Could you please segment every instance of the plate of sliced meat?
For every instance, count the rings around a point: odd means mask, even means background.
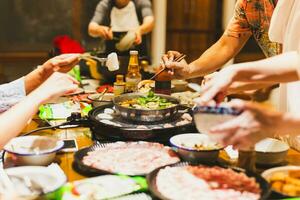
[[[265,199],[269,196],[270,190],[268,183],[259,175],[253,173],[249,173],[239,169],[216,166],[195,165],[187,163],[178,163],[176,164],[159,168],[150,173],[147,177],[148,184],[151,192],[157,197],[164,200],[170,199],[175,200],[183,200],[181,199],[190,200],[225,200],[260,200]]]
[[[82,149],[75,153],[75,158],[74,160],[76,168],[79,168],[79,172],[84,172],[89,173],[93,175],[106,174],[120,174],[132,176],[143,176],[160,167],[180,162],[179,158],[176,154],[171,148],[158,143],[144,142],[116,142],[112,143],[96,144],[88,148]]]

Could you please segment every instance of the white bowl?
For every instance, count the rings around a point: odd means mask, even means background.
[[[285,142],[275,139],[271,138],[267,138],[259,142],[255,145],[256,157],[256,162],[257,164],[266,165],[272,165],[281,164],[285,161],[287,153],[289,149],[289,144],[288,146]]]
[[[195,123],[197,128],[200,133],[208,134],[211,139],[215,141],[219,141],[220,140],[222,136],[218,136],[211,134],[210,133],[210,129],[236,117],[240,114],[240,111],[228,107],[218,106],[197,106],[193,108],[194,118]]]
[[[105,93],[101,99],[100,101],[99,99],[99,95],[98,93],[96,94],[92,94],[87,97],[88,99],[92,101],[92,104],[94,108],[97,107],[109,104],[110,103],[112,103],[114,96],[114,94],[112,93]]]
[[[54,159],[57,152],[63,147],[64,143],[63,141],[60,141],[55,138],[51,137],[41,136],[22,136],[24,137],[19,137],[12,139],[9,143],[5,145],[4,150],[14,155],[16,159],[18,165],[39,165],[43,166],[48,165],[53,162]]]
[[[19,178],[23,179],[21,178],[27,177],[36,184],[38,184],[43,190],[44,194],[48,194],[54,192],[66,183],[67,179],[65,175],[61,169],[56,169],[56,166],[43,167],[41,166],[23,166],[21,167],[7,168],[5,170],[7,174],[13,182],[16,193],[23,196],[29,197],[33,194],[30,191],[23,182],[18,181]]]
[[[198,133],[190,133],[188,134],[182,134],[174,136],[170,138],[170,142],[171,146],[175,148],[176,151],[183,160],[191,162],[201,162],[208,163],[216,162],[218,158],[220,150],[224,148],[220,147],[216,148],[211,148],[211,146],[213,146],[218,145],[210,139],[207,135]],[[197,144],[198,145],[202,144],[209,147],[207,150],[200,150],[192,147]]]

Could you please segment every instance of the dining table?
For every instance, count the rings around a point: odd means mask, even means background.
[[[52,130],[45,130],[34,133],[33,135],[52,136],[62,140],[69,139],[75,139],[77,143],[79,149],[91,146],[95,142],[92,138],[92,131],[87,127],[76,127],[74,128],[68,128]],[[85,179],[89,177],[80,174],[73,168],[74,154],[76,152],[61,152],[56,155],[55,162],[59,165],[66,175],[69,182]],[[300,166],[300,151],[290,148],[287,154],[286,161],[285,165],[293,165]],[[220,159],[224,163],[234,166],[238,165],[236,159],[231,159],[225,151],[221,151],[220,155]],[[22,132],[25,133],[38,128],[40,123],[40,119],[36,118],[31,121],[31,122]],[[258,168],[257,170],[260,172],[268,168]]]
[[[31,135],[50,136],[55,137],[61,140],[66,140],[73,139],[77,141],[78,150],[84,148],[88,147],[92,145],[96,142],[93,138],[92,131],[89,127],[79,127],[73,127],[53,129],[43,130],[34,133]],[[75,152],[60,152],[56,154],[54,162],[58,164],[65,174],[68,182],[77,181],[85,179],[89,177],[79,173],[74,167],[74,156]],[[286,162],[284,165],[293,165],[300,166],[300,153],[297,149],[290,148],[287,153]],[[26,127],[20,135],[27,133],[40,127],[48,125],[36,115]],[[219,160],[223,163],[232,166],[237,166],[237,159],[232,159],[226,151],[222,150],[219,156]],[[7,156],[7,161],[6,159],[4,167],[12,167],[14,166],[13,162],[9,160],[10,156]],[[257,167],[257,172],[260,173],[269,168],[263,168]],[[101,129],[100,132],[101,135]]]

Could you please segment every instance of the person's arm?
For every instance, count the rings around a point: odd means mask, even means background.
[[[93,17],[88,27],[88,32],[91,37],[100,37],[106,40],[110,40],[114,38],[113,37],[112,31],[108,26],[104,25],[105,18],[108,16],[110,4],[110,0],[103,0],[99,2],[97,6]]]
[[[227,67],[222,70],[210,81],[203,87],[203,95],[198,99],[198,103],[206,103],[210,101],[216,97],[220,93],[225,93],[231,85],[235,82],[243,82],[259,84],[260,83],[283,83],[295,81],[299,80],[299,76],[298,72],[300,67],[300,55],[296,52],[290,52],[283,54],[259,61],[243,63],[234,65]]]
[[[55,73],[38,88],[31,93],[21,101],[10,109],[0,115],[0,149],[2,149],[5,144],[12,138],[18,135],[23,129],[27,123],[38,110],[39,106],[44,103],[57,97],[64,94],[75,91],[77,87],[77,81],[76,81],[68,75],[59,73]]]
[[[140,1],[141,6],[140,4],[139,8],[141,9],[141,14],[143,18],[143,22],[136,31],[136,38],[135,42],[136,44],[140,44],[142,41],[142,35],[144,35],[152,31],[154,27],[154,18],[153,14],[152,5],[151,1],[147,0],[142,0],[144,1]]]
[[[167,68],[174,69],[174,73],[170,69],[170,74],[174,75],[175,78],[182,78],[186,79],[204,76],[215,71],[219,69],[239,52],[248,40],[252,34],[251,29],[247,20],[244,13],[241,12],[245,6],[245,0],[237,0],[236,7],[233,16],[222,37],[212,46],[201,55],[198,59],[193,62],[189,64],[183,61],[179,63],[175,62],[171,62],[178,54],[170,52],[162,58]]]
[[[224,123],[211,128],[210,133],[215,135],[219,135],[217,138],[221,139],[219,142],[225,145],[233,145],[239,149],[247,149],[252,146],[259,141],[267,137],[276,137],[280,136],[289,135],[293,137],[299,135],[300,129],[300,115],[297,116],[292,114],[286,113],[282,113],[275,111],[269,109],[263,106],[256,103],[242,101],[240,100],[235,100],[227,104],[229,106],[238,109],[242,110],[244,112],[237,117]]]
[[[62,54],[62,55],[54,57],[55,58],[50,59],[40,66],[35,70],[25,76],[25,88],[26,94],[28,94],[35,89],[54,73],[56,71],[65,73],[71,70],[79,61],[79,54]]]

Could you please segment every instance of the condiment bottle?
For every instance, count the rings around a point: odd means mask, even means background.
[[[126,85],[124,81],[124,76],[122,75],[117,75],[116,78],[116,82],[114,82],[114,96],[118,96],[124,93],[125,93]]]
[[[130,51],[130,56],[128,68],[128,72],[127,72],[125,80],[126,80],[126,92],[135,92],[137,91],[137,87],[138,83],[142,80],[142,77],[140,71],[138,56],[138,51]]]
[[[155,79],[155,93],[170,95],[171,93],[171,81],[172,77],[171,76],[168,72],[168,70],[165,70],[159,74]],[[161,70],[161,66],[158,70],[159,71]]]

